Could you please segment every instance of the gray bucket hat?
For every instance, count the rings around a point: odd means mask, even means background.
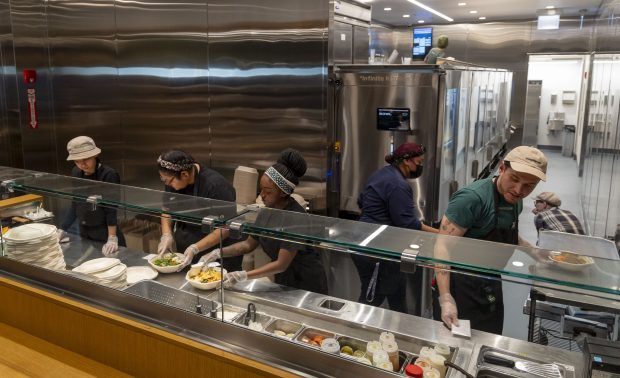
[[[85,136],[79,136],[69,141],[67,145],[67,150],[69,154],[67,158],[68,161],[85,159],[99,155],[102,151],[95,144],[94,140],[92,138]]]

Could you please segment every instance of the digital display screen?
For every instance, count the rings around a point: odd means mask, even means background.
[[[377,130],[394,131],[406,131],[411,130],[410,123],[410,108],[377,108]]]
[[[423,60],[426,56],[430,50],[432,46],[432,28],[417,28],[413,30],[413,49],[412,54],[413,60]]]

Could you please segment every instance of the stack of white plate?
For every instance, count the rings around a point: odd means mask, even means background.
[[[251,204],[255,202],[257,191],[258,171],[253,168],[243,166],[239,166],[235,171],[233,179],[233,186],[236,192],[236,202],[239,204]]]
[[[121,263],[119,259],[113,258],[99,258],[90,260],[73,269],[73,271],[91,276],[93,278],[93,282],[112,288],[121,289],[127,285],[127,266]]]
[[[63,253],[58,240],[55,226],[41,223],[32,223],[13,228],[3,235],[5,242],[5,249],[6,255],[16,260],[35,265],[48,269],[63,270],[66,268]]]

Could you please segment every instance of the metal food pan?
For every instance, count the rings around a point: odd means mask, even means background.
[[[399,362],[400,366],[398,372],[402,374],[404,374],[405,369],[406,367],[409,363],[413,363],[418,357],[419,356],[400,350],[399,351]]]
[[[216,316],[218,320],[222,320],[225,322],[235,322],[238,318],[240,315],[245,313],[244,309],[233,306],[228,305],[224,305],[224,319],[222,319],[222,314],[220,310],[218,310],[217,315],[218,316]],[[234,316],[230,315],[227,314],[236,313]],[[229,316],[228,318],[227,315]]]
[[[327,331],[314,328],[305,328],[299,333],[295,339],[297,341],[304,344],[316,347],[321,347],[307,341],[303,341],[304,338],[307,338],[311,340],[317,336],[321,336],[324,338],[335,338],[336,336],[334,333]]]
[[[298,332],[303,328],[302,324],[283,319],[274,319],[265,329],[266,332],[273,333],[277,330],[280,330],[288,334],[294,334],[289,339],[294,339]],[[285,336],[281,336],[281,337],[289,338]]]
[[[260,323],[264,330],[269,323],[273,319],[271,316],[261,313],[256,313],[256,317],[255,322]],[[245,315],[248,311],[243,311],[241,314],[236,317],[234,322],[237,324],[244,325],[243,323],[244,321]]]
[[[364,340],[351,337],[347,336],[341,336],[337,338],[338,343],[339,342],[341,350],[344,346],[350,346],[353,350],[353,351],[357,350],[361,350],[364,352],[364,356],[365,356],[367,344],[368,342]]]

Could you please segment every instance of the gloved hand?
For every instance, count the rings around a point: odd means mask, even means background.
[[[212,251],[206,254],[200,258],[199,262],[201,262],[205,265],[209,263],[217,260],[221,258],[221,251],[218,247]]]
[[[59,243],[61,243],[68,242],[69,240],[68,234],[63,230],[58,228],[56,232]]]
[[[229,288],[237,283],[246,281],[248,278],[247,272],[245,271],[236,271],[234,272],[226,273],[224,279],[223,284],[225,288]]]
[[[107,242],[103,245],[102,250],[102,252],[104,256],[109,256],[117,252],[118,250],[118,237],[114,235],[109,235],[108,238]]]
[[[157,252],[160,256],[167,252],[172,250],[172,246],[174,241],[172,234],[168,233],[166,233],[161,235],[160,241],[158,245]]]
[[[190,244],[184,252],[184,259],[179,265],[177,271],[178,272],[182,270],[191,263],[192,260],[196,254],[200,252],[196,244]]]
[[[450,329],[454,323],[454,325],[458,326],[458,312],[456,303],[454,299],[450,293],[445,293],[439,296],[439,302],[441,309],[441,319]]]

